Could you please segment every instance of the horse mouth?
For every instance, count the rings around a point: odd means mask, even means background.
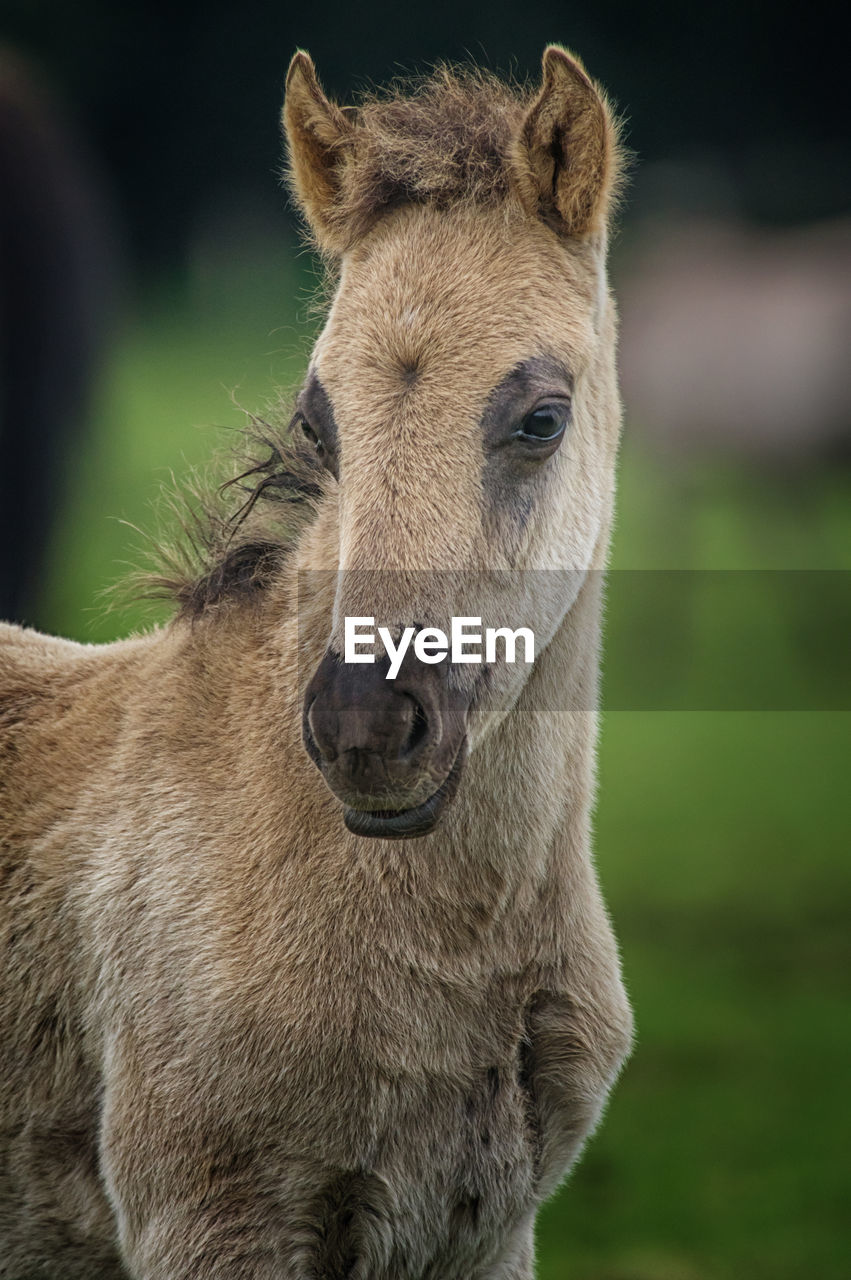
[[[463,771],[467,754],[466,736],[462,741],[449,773],[440,786],[427,800],[412,808],[396,810],[357,810],[344,805],[344,822],[347,829],[356,836],[384,839],[408,839],[421,837],[432,831],[455,796]]]

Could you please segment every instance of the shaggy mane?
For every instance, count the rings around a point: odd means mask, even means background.
[[[510,187],[510,146],[533,93],[473,67],[440,66],[426,76],[396,80],[388,89],[364,95],[357,106],[344,109],[357,128],[357,144],[346,156],[338,197],[328,215],[338,225],[348,227],[355,238],[373,222],[377,214],[399,205],[428,203],[444,206],[460,202],[494,205],[508,198]]]
[[[231,460],[230,470],[235,473],[223,483],[209,485],[197,480],[187,493],[169,496],[168,505],[181,533],[172,545],[154,544],[158,568],[136,580],[141,594],[150,599],[170,599],[178,604],[178,616],[196,619],[218,605],[233,599],[246,599],[267,587],[285,562],[303,528],[310,522],[327,488],[328,474],[297,432],[298,413],[282,426],[248,413],[248,425],[241,434],[241,443]]]

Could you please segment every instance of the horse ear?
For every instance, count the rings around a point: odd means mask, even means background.
[[[616,129],[613,116],[602,92],[594,84],[577,58],[556,46],[548,46],[543,56],[543,77],[541,89],[525,115],[515,145],[515,161],[521,197],[531,213],[541,217],[562,234],[579,237],[605,228],[619,167]]]
[[[288,147],[291,187],[322,248],[336,249],[334,209],[340,190],[343,170],[354,140],[354,126],[350,115],[327,99],[320,85],[312,59],[305,51],[298,51],[291,61],[287,76],[283,121]]]

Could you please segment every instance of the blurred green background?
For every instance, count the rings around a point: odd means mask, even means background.
[[[397,67],[464,53],[530,74],[547,39],[574,45],[612,90],[631,120],[630,143],[640,152],[632,206],[615,247],[614,279],[624,296],[624,362],[637,351],[620,470],[614,569],[851,570],[847,398],[820,413],[797,410],[781,442],[771,436],[772,392],[783,362],[760,364],[749,414],[768,428],[716,436],[691,406],[712,401],[686,380],[679,407],[653,400],[652,360],[669,382],[664,346],[643,346],[654,251],[705,220],[750,236],[746,265],[773,244],[787,263],[803,231],[815,231],[835,274],[845,270],[847,242],[835,236],[848,196],[829,65],[830,41],[813,20],[787,48],[782,8],[724,6],[695,17],[676,5],[639,15],[627,6],[524,6],[522,29],[512,6],[402,19],[394,11],[334,9],[311,21],[262,7],[134,4],[117,11],[89,2],[72,16],[58,5],[12,6],[5,38],[31,59],[90,153],[90,172],[115,231],[114,291],[84,425],[63,444],[64,474],[44,572],[29,593],[23,615],[28,622],[87,641],[105,641],[163,616],[153,605],[112,606],[102,592],[146,557],[144,531],[158,527],[160,490],[230,441],[244,408],[260,409],[298,382],[316,325],[310,302],[317,278],[276,189],[276,115],[285,63],[297,42],[311,47],[332,90],[348,94],[360,76],[386,79]],[[600,1130],[570,1181],[539,1219],[539,1273],[542,1280],[836,1280],[848,1275],[849,1029],[848,1006],[848,773],[851,721],[848,711],[630,711],[606,706],[601,745],[596,849],[637,1016],[639,1041]],[[672,305],[695,299],[693,343],[705,364],[699,236],[668,287]],[[789,668],[787,630],[771,624],[762,631],[756,658],[780,688]],[[767,288],[767,315],[784,317],[802,304],[771,292],[779,272],[769,269],[745,288],[749,301]],[[721,297],[722,324],[732,335],[756,331],[733,287]],[[639,658],[664,663],[665,635],[644,631]],[[781,75],[795,58],[819,72],[794,90]],[[847,632],[826,638],[831,662],[845,656]],[[808,269],[797,276],[817,299],[822,277]]]

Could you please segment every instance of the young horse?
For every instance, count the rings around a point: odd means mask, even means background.
[[[285,114],[293,187],[322,251],[340,260],[339,285],[300,395],[290,435],[239,479],[251,492],[236,515],[210,531],[205,570],[176,585],[181,607],[167,628],[99,649],[3,627],[0,648],[0,840],[5,978],[0,1014],[2,1136],[8,1152],[0,1178],[0,1270],[5,1277],[267,1280],[277,1277],[462,1280],[531,1277],[535,1210],[563,1177],[595,1123],[630,1044],[631,1019],[590,853],[600,586],[609,535],[619,414],[614,365],[615,318],[605,279],[606,226],[619,161],[609,108],[580,65],[557,47],[546,50],[540,91],[527,97],[482,76],[441,72],[415,91],[340,110],[323,96],[308,56],[297,53],[289,72]],[[465,574],[496,570],[483,607],[506,602],[536,634],[535,665],[407,665],[394,683],[385,664],[343,664],[344,618],[364,614],[395,628],[441,624]],[[303,498],[300,530],[291,531],[291,498]]]

